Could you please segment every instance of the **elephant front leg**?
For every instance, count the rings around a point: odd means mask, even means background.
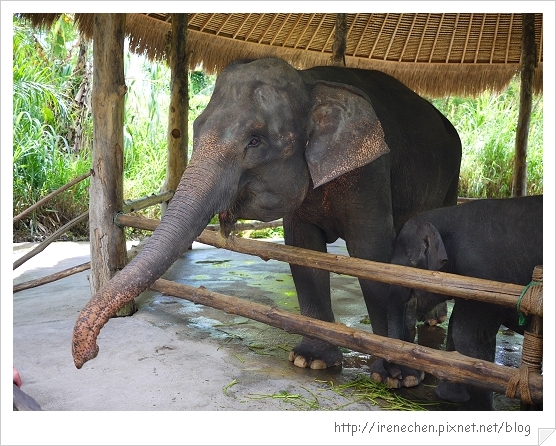
[[[361,288],[364,295],[372,327],[375,334],[396,339],[403,339],[409,342],[413,342],[409,337],[409,333],[405,324],[405,305],[399,305],[389,301],[385,302],[380,296],[388,296],[389,285],[381,283],[364,280],[360,280]],[[386,359],[378,358],[371,364],[370,370],[371,374],[371,379],[375,382],[382,383],[390,388],[413,387],[418,385],[424,378],[424,372],[413,368],[385,360]]]
[[[326,271],[294,265],[290,265],[291,270],[298,296],[300,311],[302,315],[329,322],[334,322],[334,317],[331,306],[330,285],[330,274]],[[343,356],[338,347],[327,342],[304,336],[301,342],[290,352],[289,359],[297,366],[302,368],[321,369],[341,365]]]
[[[331,303],[330,280],[330,272],[291,264],[290,268],[296,289],[301,315],[329,322],[334,322],[334,316]],[[289,359],[295,365],[302,368],[321,369],[341,365],[343,356],[340,349],[336,346],[324,341],[304,336],[299,344],[290,351]],[[286,244],[322,252],[326,252],[326,240],[323,231],[315,226],[295,219],[284,219],[285,240]]]

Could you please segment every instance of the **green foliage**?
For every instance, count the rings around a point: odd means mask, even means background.
[[[274,238],[283,238],[284,234],[283,227],[278,227],[274,228],[271,228],[254,230],[249,233],[249,238],[255,239]]]
[[[155,193],[159,190],[165,179],[167,158],[167,143],[168,111],[170,100],[170,90],[171,74],[168,65],[152,62],[128,52],[126,60],[126,84],[128,88],[126,98],[124,124],[124,197],[132,199]],[[189,73],[189,103],[188,155],[192,153],[192,123],[205,107],[212,93],[214,78],[198,71]],[[160,207],[153,206],[140,213],[150,218],[160,218]]]
[[[66,136],[72,122],[74,110],[72,101],[75,78],[71,74],[72,55],[66,48],[76,36],[72,26],[68,26],[68,16],[63,15],[50,32],[39,34],[35,33],[18,18],[14,16],[13,63],[13,208],[16,215],[49,193],[90,169],[90,159],[88,151],[76,156],[72,152]],[[65,222],[87,209],[87,183],[83,182],[72,189],[71,193],[66,192],[53,200],[44,209],[34,212],[30,220],[22,221],[13,229],[29,231],[31,235],[49,232],[62,221]]]
[[[70,15],[63,15],[50,30],[37,31],[15,15],[13,22],[13,210],[16,215],[49,193],[90,169],[92,146],[92,118],[88,107],[79,106],[74,99],[87,81],[83,64],[90,66],[92,62],[90,51],[86,52],[85,61],[80,62],[76,50],[81,46]],[[462,140],[463,152],[459,195],[471,197],[510,197],[515,136],[519,107],[519,79],[514,79],[506,91],[500,94],[485,93],[476,98],[452,98],[436,99],[431,102],[444,113],[456,127]],[[132,199],[158,192],[164,180],[167,160],[167,112],[169,104],[170,71],[167,66],[127,53],[125,71],[127,91],[124,124],[124,198]],[[46,234],[88,208],[88,179],[62,195],[14,227],[15,231]],[[541,194],[543,189],[543,100],[541,96],[534,99],[529,136],[527,166],[529,194]],[[192,151],[193,121],[203,111],[213,92],[215,77],[196,71],[189,74],[189,156]],[[281,236],[280,228],[252,232],[255,237]],[[78,148],[74,141],[77,127],[83,130],[83,145]],[[155,218],[159,216],[159,206],[154,206],[142,214]],[[88,230],[83,226],[81,235],[88,236]]]
[[[167,155],[167,112],[169,104],[169,85],[170,73],[167,66],[148,62],[147,60],[127,53],[125,68],[126,85],[128,89],[125,100],[124,129],[124,198],[133,199],[158,192],[165,178]],[[158,207],[153,207],[143,214],[153,218],[159,217]]]
[[[519,109],[519,81],[516,77],[510,84],[507,90],[500,94],[493,94],[486,92],[476,98],[446,98],[431,101],[454,125],[459,132],[462,143],[463,152],[460,176],[459,196],[478,198],[510,197],[515,147],[515,140]],[[543,190],[543,103],[542,96],[534,97],[527,153],[527,187],[529,195],[542,194]]]

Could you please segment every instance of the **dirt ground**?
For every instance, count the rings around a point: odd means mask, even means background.
[[[23,380],[22,390],[35,399],[44,411],[247,411],[254,414],[263,411],[342,411],[374,413],[396,408],[391,401],[363,397],[353,386],[358,377],[368,376],[369,365],[375,358],[346,350],[343,366],[333,370],[315,371],[298,368],[288,361],[288,353],[301,337],[248,319],[151,291],[143,293],[136,301],[139,310],[131,317],[113,318],[102,330],[98,340],[99,356],[77,371],[71,357],[71,334],[77,316],[90,297],[88,278],[89,270],[52,283],[13,294],[13,364],[18,368]],[[287,264],[272,260],[265,262],[257,258],[195,243],[193,249],[180,258],[163,277],[168,279],[243,298],[295,312],[299,311],[293,283]],[[13,272],[13,285],[44,276],[89,261],[89,244],[85,242],[57,242]],[[333,307],[337,320],[349,326],[370,331],[365,307],[357,280],[348,276],[332,274]],[[458,406],[443,403],[434,397],[435,377],[427,375],[424,383],[417,388],[391,392],[415,403],[430,403],[421,407],[429,411],[455,411]],[[419,343],[439,348],[445,341],[445,328],[420,326]],[[511,339],[503,342],[499,350],[503,361],[516,361],[522,347]],[[516,401],[497,396],[497,410],[517,409]],[[13,260],[17,259],[35,244],[13,244]],[[346,254],[345,244],[339,242],[329,247],[330,252]]]

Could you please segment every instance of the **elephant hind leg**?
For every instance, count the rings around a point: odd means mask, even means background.
[[[389,362],[381,358],[377,358],[372,364],[370,368],[371,376],[372,381],[385,384],[388,388],[414,387],[421,383],[425,376],[424,372],[412,368]]]
[[[496,344],[496,335],[501,322],[500,309],[495,305],[461,299],[456,300],[449,324],[446,350],[451,351],[455,350],[464,355],[494,363]],[[453,382],[442,382],[437,385],[435,392],[438,397],[451,402],[464,403],[461,408],[465,410],[494,410],[493,392]]]
[[[449,187],[447,191],[443,202],[442,207],[453,206],[457,204],[458,193],[459,179],[459,172],[451,182]]]

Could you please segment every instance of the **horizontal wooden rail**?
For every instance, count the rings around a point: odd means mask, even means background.
[[[500,305],[510,308],[516,308],[517,302],[524,287],[520,285],[503,283],[457,275],[359,259],[351,257],[318,252],[286,245],[264,242],[236,237],[223,238],[218,232],[206,230],[197,238],[199,242],[234,251],[257,256],[265,260],[273,259],[290,263],[331,271],[335,273],[355,276],[361,278],[425,290],[450,296],[481,301]],[[118,224],[148,230],[154,230],[158,224],[159,220],[123,215],[117,215]]]
[[[28,260],[41,252],[50,244],[67,231],[72,227],[83,221],[87,220],[89,215],[89,211],[88,210],[83,213],[60,228],[48,237],[32,250],[27,253],[15,261],[13,265],[14,270],[20,266]]]
[[[269,222],[244,222],[238,223],[234,226],[234,230],[237,232],[252,230],[264,229],[282,227],[283,223],[282,219]],[[219,231],[221,225],[217,224],[211,224],[206,226],[206,230]]]
[[[150,288],[155,291],[187,300],[251,319],[289,332],[323,340],[361,353],[370,354],[401,364],[422,370],[442,379],[464,383],[504,394],[509,380],[519,371],[515,368],[507,367],[465,356],[455,352],[440,351],[395,339],[388,338],[348,327],[340,323],[325,322],[242,299],[208,291],[202,287],[196,288],[159,278]],[[543,377],[537,373],[529,373],[529,389],[533,402],[538,403],[542,402]],[[521,398],[519,390],[515,398]]]
[[[51,199],[55,196],[66,190],[72,186],[83,180],[87,178],[92,174],[92,169],[90,171],[76,178],[65,185],[54,191],[48,195],[44,197],[34,204],[13,218],[13,224],[14,224],[33,211]]]
[[[90,269],[91,262],[87,262],[73,267],[71,267],[53,274],[29,281],[18,284],[13,286],[13,292],[14,294],[21,291],[39,286],[56,281],[74,274]]]
[[[137,211],[169,200],[173,197],[174,191],[170,190],[158,194],[154,194],[137,199],[133,200],[127,200],[123,202],[122,212],[127,213]]]

